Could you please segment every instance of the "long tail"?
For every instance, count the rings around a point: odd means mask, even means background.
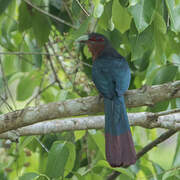
[[[128,120],[125,104],[123,95],[119,97],[117,97],[112,100],[105,98],[104,97],[105,117],[105,131],[106,151],[106,156],[107,160],[112,167],[121,167],[119,166],[125,167],[135,163],[136,161],[136,153],[135,151],[131,133]]]

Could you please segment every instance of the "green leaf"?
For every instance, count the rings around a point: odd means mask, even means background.
[[[99,5],[95,6],[93,14],[95,18],[97,18],[101,17],[102,14],[104,10],[104,8],[103,4],[99,3],[97,4]]]
[[[141,165],[141,171],[143,171],[143,172],[146,177],[150,177],[154,175],[153,174],[151,168],[149,166]]]
[[[131,54],[132,52],[131,59],[133,61],[139,59],[141,59],[144,55],[146,52],[147,51],[151,51],[153,47],[152,44],[153,43],[148,43],[152,41],[153,30],[151,26],[149,27],[141,33],[140,34],[136,34],[136,32],[133,27],[131,29],[129,34],[129,38],[131,47]]]
[[[37,41],[30,41],[29,39],[28,43],[29,49],[30,47],[31,52],[36,53],[41,53],[42,52],[42,48],[38,48],[38,46],[36,42]],[[42,55],[40,54],[34,54],[32,55],[33,63],[34,65],[35,63],[35,67],[40,68],[41,68],[42,62]]]
[[[44,91],[41,95],[42,100],[46,103],[53,102],[55,101],[55,97],[56,95],[55,94],[57,93],[54,87],[50,87]]]
[[[33,13],[31,9],[28,9],[27,4],[25,2],[21,2],[20,6],[19,7],[19,14],[18,18],[19,24],[19,31],[23,32],[24,31],[27,29],[29,29],[32,25],[33,18],[32,17],[32,13]]]
[[[179,19],[180,15],[180,3],[179,5],[175,5],[175,0],[166,0],[166,4],[168,9],[171,22],[170,25],[171,23],[171,27],[172,31],[176,32],[180,32],[180,23]]]
[[[27,173],[23,174],[20,178],[19,176],[19,180],[33,180],[40,175],[37,175],[39,174],[32,172]]]
[[[65,176],[69,174],[72,170],[73,169],[76,157],[76,152],[75,145],[73,143],[69,142],[67,143],[66,144],[67,149],[68,147],[69,153],[69,154],[67,162],[65,168],[66,172],[65,170]]]
[[[50,4],[60,10],[62,8],[63,4],[62,0],[50,0]]]
[[[4,89],[4,85],[3,78],[4,77],[0,76],[0,92],[1,94]]]
[[[72,5],[72,12],[74,16],[78,16],[81,12],[82,10],[78,4],[76,0],[73,0]]]
[[[154,15],[154,20],[153,20],[155,28],[161,33],[165,34],[167,30],[166,24],[164,19],[157,11]]]
[[[5,16],[1,21],[1,37],[2,35],[1,40],[1,42],[4,47],[9,50],[10,49],[11,51],[15,50],[15,47],[13,43],[12,44],[11,34],[10,30],[12,22],[13,22],[12,19],[11,19],[7,16]],[[8,22],[10,23],[7,23]]]
[[[180,98],[176,98],[176,104],[177,108],[180,108]]]
[[[81,175],[78,173],[76,173],[76,178],[77,176],[78,180],[104,180],[104,178],[100,175],[96,173],[96,174],[90,171],[91,172],[86,173],[82,175]]]
[[[126,8],[122,7],[120,3],[119,4],[119,0],[115,0],[113,1],[112,10],[112,19],[115,26],[121,33],[124,33],[125,32],[130,28],[131,20],[132,19],[128,12]]]
[[[51,25],[49,19],[46,15],[44,15],[41,13],[35,11],[35,13],[33,15],[33,21],[32,23],[34,35],[39,45],[39,46],[43,46],[45,42],[47,42],[48,41],[51,28]]]
[[[146,52],[145,52],[143,56],[141,57],[143,58],[140,58],[134,61],[134,64],[136,68],[137,68],[139,72],[145,71],[147,68],[149,64],[149,60],[150,54],[152,52],[148,51]]]
[[[119,176],[119,179],[122,180],[131,180],[133,178],[130,178],[130,177],[126,175],[121,173]]]
[[[90,174],[90,178],[93,180],[104,180],[104,179],[100,174],[96,174],[91,172]]]
[[[134,6],[141,0],[129,0],[129,6]]]
[[[98,25],[102,26],[100,27],[106,30],[109,29],[111,29],[111,23],[112,9],[112,1],[111,1],[105,5],[103,14],[102,15],[99,20]]]
[[[28,76],[24,77],[21,78],[17,87],[17,100],[22,101],[26,100],[28,98],[33,94],[35,87],[39,85],[40,77],[40,73],[36,71],[32,71],[34,72],[31,72]]]
[[[57,178],[64,175],[64,169],[66,165],[68,158],[69,154],[69,150],[65,143],[59,142],[61,141],[58,141],[54,142],[48,154],[48,160],[46,169],[46,173],[45,174],[51,178]]]
[[[162,180],[179,180],[179,178],[175,176],[178,175],[179,171],[178,169],[173,169],[175,170],[165,172],[162,178]]]
[[[152,112],[158,112],[167,110],[167,109],[169,105],[169,101],[167,100],[168,101],[164,101],[156,103],[154,106],[150,107],[147,108],[147,111]]]
[[[177,34],[171,31],[168,31],[167,39],[167,43],[165,51],[166,53],[167,58],[170,59],[168,58],[172,59],[173,63],[175,59],[175,63],[179,64],[178,63],[180,62],[178,54],[179,54],[180,50],[180,46],[179,41],[180,43],[180,38],[179,34]]]
[[[94,8],[93,14],[95,18],[99,18],[102,14],[104,10],[104,5],[100,3],[102,2],[99,0],[93,0]]]
[[[91,16],[90,18],[88,18],[85,20],[83,22],[78,29],[78,32],[77,30],[73,30],[72,32],[72,36],[71,34],[72,37],[70,38],[74,41],[75,40],[82,35],[84,35],[85,32],[86,34],[88,27],[90,19],[91,21]]]
[[[96,144],[103,156],[105,159],[105,142],[104,137],[101,131],[96,131],[96,133],[92,133],[92,131],[88,131]]]
[[[128,33],[121,34],[117,29],[115,29],[111,32],[110,36],[110,40],[112,44],[112,45],[121,55],[125,57],[129,55],[130,51],[130,45],[128,35]]]
[[[22,57],[23,58],[19,61],[20,60],[16,61],[15,61],[18,67],[19,71],[26,72],[31,72],[32,70],[32,64],[30,63],[34,63],[32,61],[32,56],[30,55],[29,55]],[[28,52],[30,51],[29,46],[26,42],[27,41],[23,41],[23,39],[20,45],[21,49],[19,50],[23,52]]]
[[[75,131],[74,133],[75,137],[75,141],[77,141],[83,137],[85,135],[86,131],[84,130],[78,130],[80,131]]]
[[[164,171],[164,169],[158,164],[154,162],[152,162],[152,163],[154,170],[155,171],[158,178],[162,179],[162,175],[164,174],[162,174]],[[161,175],[160,176],[160,174],[161,174]]]
[[[40,176],[35,179],[36,180],[50,180],[50,178],[49,178],[45,175],[41,175],[43,174],[39,175]]]
[[[172,163],[174,168],[174,165],[176,167],[180,165],[180,133],[178,133],[178,136],[176,142],[176,149],[175,154],[173,159],[173,163]]]
[[[123,168],[113,168],[109,165],[107,161],[103,160],[102,160],[98,161],[98,162],[95,167],[101,166],[99,167],[105,167],[110,169],[121,173],[126,175],[132,179],[134,179],[134,175],[130,170]]]
[[[154,12],[155,12],[155,8],[156,2],[155,0],[139,0],[141,1],[135,4],[137,5],[133,6],[131,6],[130,5],[129,10],[133,17],[135,22],[135,24],[139,33],[143,31],[151,24]]]
[[[0,15],[3,13],[11,2],[13,0],[0,0]]]
[[[5,180],[7,180],[7,176],[5,171],[3,170],[5,169],[0,169],[0,179]]]
[[[180,5],[180,0],[175,0],[175,6]]]
[[[155,13],[154,18],[153,24],[154,32],[154,51],[155,55],[154,56],[156,57],[154,57],[157,61],[158,62],[160,63],[158,64],[163,64],[165,56],[165,51],[167,40],[166,36],[167,37],[165,33],[166,33],[166,26],[165,22],[163,18],[159,13]]]
[[[29,136],[25,137],[22,139],[20,139],[19,147],[20,149],[18,150],[23,151],[25,147],[27,147],[30,143],[31,145],[31,143],[34,139],[34,137],[32,136],[27,137]]]
[[[5,55],[7,56],[4,56],[3,61],[3,66],[5,74],[8,75],[13,73],[17,71],[17,68],[15,63],[17,60],[17,58],[13,56],[9,55]]]
[[[160,84],[172,81],[174,78],[178,70],[177,66],[171,65],[166,65],[168,66],[163,66],[159,68],[158,69],[156,72],[154,79],[152,84],[154,85],[156,84]]]

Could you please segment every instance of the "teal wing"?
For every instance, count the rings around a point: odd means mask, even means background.
[[[101,60],[96,60],[93,65],[92,74],[93,80],[99,92],[105,97],[111,99],[116,95],[117,96],[123,95],[126,90],[128,89],[130,81],[130,70],[127,62],[123,59],[99,59]]]

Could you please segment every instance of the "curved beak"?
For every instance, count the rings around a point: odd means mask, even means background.
[[[83,43],[87,43],[88,39],[89,41],[89,36],[87,35],[82,35],[84,36],[80,36],[79,38],[74,41],[76,42]]]

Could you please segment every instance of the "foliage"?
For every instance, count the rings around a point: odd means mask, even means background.
[[[66,0],[33,0],[29,1],[25,0],[20,1],[0,0],[0,51],[5,53],[1,55],[0,93],[1,97],[0,104],[2,113],[17,109],[22,108],[28,105],[34,105],[92,95],[96,95],[97,93],[91,80],[91,57],[86,47],[79,47],[79,52],[77,46],[74,42],[78,37],[88,32],[96,31],[105,35],[109,38],[113,46],[128,60],[132,73],[132,78],[130,89],[139,88],[143,85],[152,85],[159,84],[180,79],[180,1],[174,0],[164,0],[160,1],[150,0]],[[30,179],[47,180],[52,178],[57,179],[103,179],[114,171],[122,172],[118,179],[177,179],[180,177],[178,168],[180,164],[179,153],[179,134],[178,136],[176,151],[173,142],[171,149],[165,148],[168,146],[159,147],[146,155],[138,161],[136,165],[129,167],[128,169],[120,168],[115,169],[110,167],[105,160],[104,147],[104,137],[102,131],[90,130],[89,131],[67,132],[56,134],[42,136],[22,137],[18,144],[13,143],[9,145],[6,141],[1,140],[0,179],[18,179],[23,180]],[[156,138],[159,133],[155,130],[147,130],[139,128],[133,128],[134,140],[138,151],[148,142]],[[180,106],[179,99],[159,103],[154,106],[149,108],[145,107],[133,109],[129,109],[130,112],[143,111],[152,111],[156,112]],[[167,157],[165,153],[169,153],[169,160],[166,160]],[[83,6],[84,10],[79,6],[78,2]],[[159,158],[164,158],[160,164]],[[13,52],[21,52],[14,55]],[[174,149],[175,153],[170,152]],[[29,52],[33,54],[25,54]]]

